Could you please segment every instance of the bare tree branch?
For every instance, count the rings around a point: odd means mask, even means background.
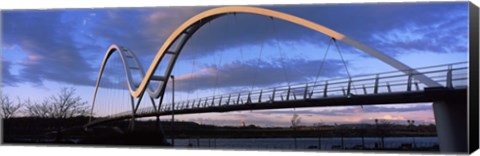
[[[1,108],[0,113],[0,117],[4,119],[7,119],[13,117],[17,111],[21,108],[22,105],[20,103],[14,104],[14,103],[9,97],[5,95],[1,95],[0,100],[0,106]]]
[[[40,117],[45,118],[60,118],[64,119],[76,116],[81,116],[88,115],[88,110],[87,101],[82,101],[81,97],[75,95],[75,88],[62,88],[60,92],[56,95],[51,96],[47,98],[45,98],[43,102],[39,104],[33,103],[29,100],[26,101],[26,113],[30,116]]]
[[[296,113],[292,116],[291,123],[293,128],[297,127],[301,122],[301,117],[297,114]]]

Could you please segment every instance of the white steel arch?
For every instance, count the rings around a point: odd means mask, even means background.
[[[322,25],[295,16],[280,12],[256,7],[229,6],[231,7],[221,7],[208,10],[200,13],[190,18],[176,29],[166,40],[158,51],[147,71],[145,72],[132,52],[128,52],[127,50],[116,45],[112,45],[108,50],[102,63],[95,88],[92,109],[92,113],[95,102],[98,89],[104,68],[111,54],[118,51],[123,62],[127,75],[129,90],[132,97],[140,98],[144,93],[147,90],[151,98],[158,98],[163,96],[167,82],[177,58],[183,47],[190,37],[204,24],[221,16],[234,13],[245,13],[254,14],[277,18],[286,21],[299,25],[324,34],[359,49],[364,52],[384,62],[397,69],[406,73],[414,73],[417,80],[429,87],[442,86],[438,83],[422,74],[420,74],[412,68],[390,57],[379,51]],[[126,61],[127,57],[135,59],[136,65],[142,73],[143,78],[140,84],[134,84],[129,71],[131,69]],[[163,75],[154,75],[155,71],[159,64],[166,55],[173,55],[170,59],[167,67]],[[162,83],[156,88],[150,88],[148,84],[151,81],[161,81]]]

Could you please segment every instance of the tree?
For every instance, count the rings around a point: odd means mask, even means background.
[[[393,127],[393,123],[390,122],[384,119],[375,119],[376,128],[377,130],[377,134],[378,132],[381,138],[381,148],[384,149],[385,147],[384,137],[387,136]]]
[[[49,97],[44,99],[41,103],[34,103],[29,100],[25,101],[26,105],[26,114],[30,116],[36,117],[47,118],[52,118],[56,119],[56,138],[57,142],[62,136],[62,127],[65,126],[65,119],[77,116],[84,116],[88,114],[87,101],[82,101],[81,97],[75,95],[75,88],[62,88],[57,95],[53,95]]]
[[[413,132],[415,132],[415,120],[407,120],[408,126],[409,129]],[[416,133],[412,134],[413,148],[416,148],[415,134]]]
[[[292,117],[291,121],[292,127],[294,131],[294,135],[296,135],[296,127],[300,124],[301,120],[301,118],[298,114],[294,113],[294,115]],[[298,137],[294,136],[294,148],[297,149],[297,138]]]
[[[15,104],[14,103],[9,97],[5,95],[1,95],[0,100],[0,105],[1,109],[0,116],[2,119],[7,119],[13,117],[18,110],[20,110],[21,106],[23,106],[19,103]]]
[[[318,149],[321,149],[321,133],[322,135],[321,131],[321,127],[324,125],[323,121],[321,121],[319,122],[314,124],[313,126],[317,128],[318,138]]]
[[[297,114],[296,113],[292,116],[291,123],[293,128],[297,127],[301,122],[301,117]]]
[[[50,118],[63,119],[70,118],[76,116],[83,116],[88,115],[87,101],[82,101],[81,97],[75,95],[75,88],[62,88],[60,92],[56,95],[53,95],[49,97],[44,99],[41,103],[34,103],[29,100],[25,101],[26,105],[26,114],[30,116],[46,118]]]

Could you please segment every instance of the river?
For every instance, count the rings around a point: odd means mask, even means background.
[[[245,149],[295,149],[295,138],[239,138],[233,139],[217,138],[219,139],[211,138],[192,138],[190,139],[175,139],[175,147],[188,147],[211,148]],[[438,137],[386,137],[384,140],[384,148],[399,148],[402,144],[406,145],[410,144],[412,147],[421,148],[426,148],[438,145]],[[318,149],[319,144],[322,150],[342,149],[342,138],[297,138],[296,149]],[[343,138],[343,147],[347,149],[351,149],[362,145],[362,137],[356,138]],[[363,138],[363,143],[365,148],[373,148],[381,146],[381,139],[376,137]]]

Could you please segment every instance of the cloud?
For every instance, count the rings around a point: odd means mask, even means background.
[[[395,56],[410,52],[431,52],[438,53],[455,52],[466,53],[468,37],[466,32],[468,27],[467,20],[466,3],[416,3],[394,4],[384,3],[386,4],[358,4],[324,5],[272,6],[260,6],[270,9],[288,13],[326,26],[384,52],[388,55]],[[325,36],[302,27],[276,19],[272,19],[263,16],[239,13],[221,17],[204,25],[188,42],[178,60],[186,60],[193,59],[198,56],[205,58],[223,50],[255,45],[262,43],[275,44],[277,40],[283,44],[289,43],[297,45],[306,43],[315,45],[324,44]],[[146,67],[150,65],[151,60],[165,40],[178,26],[189,18],[212,7],[160,7],[156,8],[137,8],[106,10],[97,10],[97,19],[92,29],[95,38],[103,39],[106,47],[110,44],[118,44],[126,46],[136,52]],[[347,45],[345,52],[353,52],[353,47]]]
[[[403,116],[395,116],[389,115],[385,115],[380,118],[378,119],[389,120],[401,120],[405,121],[407,119]],[[375,118],[369,118],[371,120]]]
[[[468,33],[467,15],[455,18],[450,20],[442,21],[433,25],[419,25],[413,24],[388,31],[382,34],[374,34],[374,38],[378,40],[382,47],[396,53],[421,51],[422,52],[451,53],[459,52],[462,53],[467,53]]]
[[[1,70],[1,74],[0,74],[2,82],[2,86],[16,86],[19,81],[16,75],[14,75],[10,72],[11,66],[11,62],[7,61],[3,58],[2,59]]]
[[[416,49],[434,52],[461,52],[466,53],[466,48],[468,39],[467,35],[468,27],[468,12],[466,11],[468,7],[468,3],[405,3],[399,4],[386,3],[382,4],[358,4],[336,5],[310,6],[284,7],[278,9],[313,21],[324,25],[382,51],[390,55],[396,55],[410,49]],[[405,34],[414,34],[420,38],[410,38]],[[403,48],[392,51],[391,48]]]
[[[427,117],[419,116],[420,112],[419,111],[432,110],[420,105],[412,105],[407,109],[402,109],[401,107],[395,108],[392,107],[383,109],[387,111],[377,112],[372,112],[369,114],[357,114],[360,112],[355,112],[357,107],[345,107],[334,109],[298,109],[294,111],[290,109],[276,110],[243,111],[226,113],[216,113],[203,115],[201,119],[198,119],[198,116],[188,115],[183,116],[179,118],[193,120],[198,122],[228,125],[239,125],[243,120],[248,124],[254,123],[258,125],[281,126],[290,126],[290,121],[293,114],[296,113],[302,117],[302,121],[301,125],[311,125],[320,122],[324,124],[331,125],[335,123],[340,124],[358,123],[375,124],[375,119],[379,119],[382,124],[384,120],[389,123],[402,124],[407,124],[406,120],[411,119],[415,119],[416,124],[428,124],[435,123],[434,119],[428,116]],[[388,106],[364,106],[367,107],[390,107]],[[424,105],[427,107],[432,105]]]
[[[390,113],[394,112],[401,113],[406,112],[427,111],[431,111],[433,106],[429,105],[425,105],[421,104],[423,105],[415,105],[407,107],[400,107],[378,106],[364,106],[362,110],[358,106],[356,107],[347,107],[339,109],[334,109],[312,110],[295,110],[297,111],[290,110],[266,111],[262,112],[258,112],[258,113],[267,114],[287,114],[292,115],[290,114],[296,113],[306,115],[311,115],[334,116],[351,116],[360,113]],[[389,116],[386,116],[385,119],[389,118]],[[390,118],[392,118],[393,119],[394,118],[390,116]]]
[[[144,67],[148,67],[153,57],[164,41],[179,25],[195,14],[213,7],[160,7],[156,8],[129,8],[73,10],[25,11],[11,11],[3,12],[3,47],[18,45],[23,52],[27,53],[28,58],[17,64],[22,66],[18,76],[19,80],[39,85],[46,81],[54,81],[82,85],[93,85],[98,67],[106,49],[111,44],[124,45],[137,53]],[[466,52],[467,34],[467,3],[407,3],[403,4],[357,4],[323,5],[273,6],[260,6],[284,12],[324,25],[392,55],[413,51],[450,52]],[[195,56],[207,57],[225,49],[256,45],[261,43],[275,44],[277,40],[283,44],[323,44],[324,35],[319,35],[308,29],[278,20],[256,15],[238,14],[218,18],[201,28],[186,45],[180,59],[191,59],[195,57],[187,51],[196,51]],[[269,76],[259,74],[257,82],[260,86],[278,83],[284,77],[278,65],[266,62],[271,60],[265,60],[263,67],[257,68],[251,63],[231,62],[218,68],[218,72],[224,72],[225,76],[219,76],[219,85],[232,86],[250,85],[251,73],[259,69]],[[197,84],[204,89],[214,86],[211,71],[218,67],[211,65],[196,74],[198,80],[185,79],[184,84]],[[308,69],[296,71],[305,71],[306,76],[291,77],[292,81],[300,81],[312,76],[317,70]],[[315,67],[312,61],[295,61],[287,63],[298,67]]]
[[[408,112],[419,111],[423,111],[432,110],[432,106],[430,105],[414,105],[416,106],[406,107],[400,107],[402,108],[383,106],[385,107],[373,106],[366,106],[363,108],[363,112],[371,113],[378,112]]]
[[[161,8],[132,8],[106,9],[96,10],[96,17],[91,30],[94,35],[93,38],[102,39],[106,47],[111,44],[116,44],[124,46],[134,51],[145,60],[152,61],[144,58],[151,58],[160,48],[168,36],[182,23],[192,16],[204,9],[204,7],[163,7]]]
[[[248,86],[261,87],[284,83],[289,81],[290,83],[297,82],[314,81],[321,61],[317,60],[309,61],[302,59],[289,59],[284,61],[283,67],[280,61],[274,61],[270,62],[262,61],[252,61],[242,62],[236,61],[219,66],[213,65],[206,65],[200,70],[192,74],[186,74],[181,76],[177,76],[176,83],[177,90],[189,91],[223,87],[227,88]],[[320,74],[320,77],[337,77],[346,75],[344,72],[343,64],[337,60],[326,60],[325,64]],[[290,68],[286,77],[284,68]]]
[[[23,67],[18,72],[18,79],[25,82],[30,82],[36,85],[42,86],[44,81],[52,81],[61,82],[69,84],[90,85],[94,85],[94,80],[90,79],[93,69],[85,60],[81,54],[82,53],[76,45],[73,35],[75,23],[69,23],[63,22],[64,20],[60,11],[10,11],[3,13],[3,19],[4,23],[2,31],[4,36],[3,44],[9,46],[16,45],[20,47],[21,51],[27,54],[27,58],[18,63]]]

